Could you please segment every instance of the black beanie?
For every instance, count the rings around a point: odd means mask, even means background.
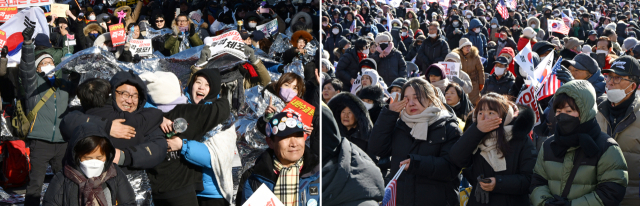
[[[381,103],[385,101],[383,101],[384,95],[384,93],[381,87],[377,86],[366,86],[359,91],[357,96],[361,99],[367,99],[372,100],[377,103]]]

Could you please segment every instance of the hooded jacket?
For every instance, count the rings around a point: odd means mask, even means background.
[[[351,48],[345,51],[345,52],[339,60],[336,69],[336,77],[343,82],[345,91],[348,91],[351,86],[351,79],[356,79],[358,76],[358,74],[361,70],[359,64],[359,60],[357,52],[355,48]],[[391,57],[386,57],[389,58]]]
[[[339,31],[337,35],[333,34],[332,31],[329,31],[327,39],[324,45],[324,50],[329,51],[330,55],[329,61],[334,62],[339,61],[339,59],[333,52],[335,48],[339,48],[338,43],[342,40],[349,41],[343,36],[342,35],[342,26],[339,24],[333,24],[330,30],[337,28]]]
[[[422,69],[427,69],[431,65],[443,61],[449,52],[451,51],[448,43],[442,36],[438,35],[435,39],[429,37],[425,40],[423,42],[422,46],[418,50],[416,62],[420,61],[421,63],[420,65]]]
[[[478,50],[480,56],[485,57],[486,50],[487,44],[488,43],[487,38],[484,34],[480,33],[474,33],[473,29],[478,27],[482,27],[482,26],[481,22],[477,19],[472,19],[469,24],[469,32],[464,35],[463,36],[463,37],[468,39],[471,41],[472,45],[476,47]]]
[[[424,78],[428,81],[434,86],[440,90],[443,94],[446,93],[446,88],[451,81],[451,80],[447,78],[445,68],[443,65],[435,63],[427,67],[423,74],[424,74]],[[429,79],[429,72],[434,69],[440,70],[441,78],[442,79],[436,82],[431,82]]]
[[[418,18],[415,12],[414,11],[410,11],[406,13],[405,18],[406,19],[411,21],[410,28],[410,29],[415,31],[415,30],[419,29],[419,23]],[[409,19],[409,14],[412,14],[413,16],[413,18]]]
[[[367,151],[370,133],[374,124],[371,122],[369,113],[360,99],[356,95],[346,92],[341,92],[333,97],[327,104],[333,113],[335,119],[338,123],[340,131],[340,135],[359,147],[364,151]],[[356,121],[357,127],[353,129],[349,130],[342,124],[341,113],[347,106],[354,115]],[[374,155],[370,154],[371,159],[375,159]]]
[[[178,37],[174,37],[173,35],[170,35],[168,39],[165,42],[165,46],[164,44],[165,49],[170,50],[170,54],[172,55],[181,52],[180,47],[181,42],[180,41]],[[189,46],[192,47],[196,47],[204,44],[202,40],[197,32],[193,33],[195,34],[189,34],[189,36],[184,38],[188,38]],[[179,28],[177,24],[177,18],[172,21],[171,27],[174,32],[174,34],[179,32]],[[190,18],[188,18],[190,28],[191,27],[197,27]]]
[[[446,39],[447,37],[448,42],[447,42],[450,49],[459,47],[459,42],[462,37],[464,34],[465,28],[464,30],[463,24],[458,15],[452,15],[450,19],[451,24],[448,24],[445,29]],[[453,21],[459,21],[459,25],[456,27],[453,26]],[[456,29],[459,29],[460,33],[454,33]]]
[[[472,91],[469,94],[470,101],[475,105],[479,101],[480,97],[480,85],[484,85],[485,83],[484,69],[481,62],[478,49],[472,46],[470,51],[467,55],[463,55],[462,50],[458,48],[451,51],[456,53],[460,56],[461,62],[461,70],[467,73],[471,80],[473,87]]]
[[[90,23],[83,27],[79,26],[85,24],[83,23],[78,23],[76,29],[76,37],[77,41],[76,50],[79,51],[93,46],[95,41],[97,37],[94,37],[90,35],[91,30],[92,31],[98,31],[98,36],[104,33],[105,33],[105,29],[98,24],[96,23]]]
[[[509,94],[510,90],[515,82],[515,77],[510,71],[506,70],[505,71],[503,75],[499,80],[495,73],[490,75],[485,83],[485,87],[482,91],[482,95],[492,92],[493,92],[504,95]]]
[[[376,61],[377,66],[377,70],[379,74],[383,79],[386,84],[390,83],[394,80],[399,77],[407,77],[406,64],[404,57],[398,49],[393,48],[388,55],[383,58],[380,58],[380,53],[377,51],[370,56]]]
[[[322,153],[322,200],[324,205],[365,206],[378,206],[378,202],[382,201],[384,193],[384,182],[380,170],[377,166],[362,149],[342,136],[340,133],[338,125],[334,116],[329,108],[325,107],[322,110],[322,120],[323,124],[322,129],[323,136]]]
[[[195,140],[196,141],[202,141],[205,134],[219,124],[225,121],[229,116],[231,108],[228,100],[223,98],[217,99],[221,85],[220,86],[221,79],[219,71],[215,69],[201,69],[192,76],[186,89],[185,94],[190,104],[178,104],[170,111],[164,114],[164,117],[170,120],[174,120],[178,118],[184,118],[189,124],[186,131],[176,135],[185,141]],[[149,175],[152,185],[152,190],[153,194],[159,196],[160,199],[165,198],[179,194],[183,194],[184,190],[203,189],[203,172],[202,168],[191,164],[182,157],[178,160],[166,160],[150,170]],[[191,92],[195,79],[199,76],[203,76],[207,79],[210,89],[209,93],[197,104],[194,103]],[[180,154],[180,151],[175,152]]]
[[[458,140],[462,133],[458,125],[457,118],[453,115],[439,119],[428,127],[428,140],[417,140],[411,134],[411,128],[400,118],[400,113],[392,111],[384,106],[371,133],[369,144],[369,151],[378,156],[385,157],[391,155],[391,169],[390,174],[395,174],[399,170],[401,161],[410,159],[411,163],[407,171],[403,172],[397,180],[397,190],[403,192],[398,192],[396,201],[397,205],[422,205],[426,202],[435,205],[458,205],[459,203],[457,191],[460,183],[458,177],[461,168],[451,163],[449,155],[454,151],[450,149]],[[440,112],[452,112],[444,110]]]
[[[123,6],[116,9],[115,9],[113,13],[115,14],[120,11],[125,11],[127,15],[126,16],[124,20],[126,21],[124,22],[125,28],[129,28],[129,24],[135,24],[140,16],[140,13],[142,8],[142,4],[137,4],[134,10],[132,12],[132,9],[128,6]]]
[[[58,171],[50,182],[42,204],[44,206],[81,206],[79,195],[81,192],[78,184],[69,179],[65,176],[63,171]],[[126,175],[113,162],[116,150],[104,151],[107,156],[103,170],[104,174],[111,166],[115,167],[118,175],[105,181],[102,186],[103,189],[108,188],[111,195],[105,198],[110,198],[110,202],[114,204],[132,206],[136,205],[136,198],[132,187],[128,181]],[[97,125],[90,123],[84,123],[75,130],[73,137],[69,142],[63,163],[78,171],[82,172],[78,162],[74,159],[75,153],[74,149],[77,143],[85,138],[94,136],[106,139],[109,144],[113,145],[110,140],[109,136],[105,133]]]
[[[546,36],[545,30],[541,29],[541,24],[540,20],[536,17],[531,17],[527,19],[527,26],[532,27],[537,34],[535,38],[536,38],[537,41],[541,41],[544,40],[545,34]],[[534,25],[536,26],[533,26]],[[532,45],[533,47],[533,44]]]
[[[579,166],[567,197],[572,205],[619,205],[625,195],[625,190],[629,191],[627,197],[635,199],[629,201],[637,201],[637,188],[627,188],[628,180],[626,157],[617,142],[607,134],[603,132],[607,124],[603,122],[594,120],[595,110],[595,92],[588,82],[581,80],[575,80],[565,84],[557,90],[555,95],[566,94],[574,100],[580,114],[580,126],[590,127],[595,124],[599,124],[602,132],[596,127],[592,129],[577,129],[565,137],[552,136],[545,141],[538,155],[532,178],[530,199],[533,205],[544,205],[547,200],[552,199],[554,194],[560,196],[565,188],[568,177],[574,166]],[[573,135],[579,135],[592,138],[597,150],[586,150],[579,146],[570,147],[564,151],[564,156],[556,155],[558,149],[553,146],[558,144],[558,138],[567,138]],[[629,147],[637,146],[637,139],[627,141]],[[630,175],[639,171],[629,168]],[[576,164],[574,160],[580,158],[580,162]],[[608,100],[602,104],[609,104]],[[632,178],[638,175],[633,174]]]
[[[477,185],[477,177],[483,174],[485,178],[493,177],[497,180],[493,191],[489,192],[489,205],[517,205],[528,202],[529,190],[533,168],[535,165],[536,152],[533,143],[529,137],[529,132],[533,128],[535,121],[535,115],[532,109],[527,106],[518,106],[519,112],[517,116],[508,124],[513,127],[511,137],[507,144],[509,145],[510,151],[504,154],[504,159],[506,163],[506,170],[502,171],[496,172],[480,153],[478,146],[491,133],[484,133],[478,129],[477,123],[471,124],[451,150],[456,152],[450,154],[451,160],[459,167],[464,168],[463,175],[473,186]],[[485,205],[476,201],[476,187],[473,187],[470,198],[467,205]]]

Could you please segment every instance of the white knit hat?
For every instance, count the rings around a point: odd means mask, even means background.
[[[622,50],[625,51],[632,49],[638,44],[638,40],[634,37],[627,37],[623,42],[622,46]]]
[[[592,51],[592,47],[590,45],[586,44],[582,47],[582,52],[586,54],[590,54]]]
[[[147,72],[138,76],[147,84],[148,93],[154,103],[160,105],[165,104],[169,104],[177,99],[182,95],[180,87],[180,81],[174,73],[170,72]]]
[[[526,27],[523,31],[523,36],[527,38],[532,38],[536,36],[538,34],[530,27]]]
[[[380,44],[380,42],[389,42],[393,41],[393,38],[389,35],[386,33],[381,33],[377,35],[375,39],[376,44]]]
[[[617,26],[616,24],[612,22],[613,23],[608,23],[610,24],[606,25],[605,29],[610,29],[614,31],[615,31]]]
[[[473,45],[472,44],[469,39],[465,38],[461,38],[459,41],[459,48],[462,48],[469,45]]]

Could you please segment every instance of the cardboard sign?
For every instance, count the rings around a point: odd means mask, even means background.
[[[136,4],[136,0],[121,0],[116,3],[116,7],[126,6],[130,6]]]
[[[278,33],[278,24],[277,19],[274,19],[274,20],[258,26],[256,26],[256,30],[262,31],[265,35],[265,37],[274,36]]]
[[[0,7],[0,22],[4,22],[8,20],[14,16],[18,12],[17,7]]]
[[[150,39],[134,39],[130,40],[130,50],[132,54],[133,55],[137,54],[140,56],[149,56],[153,53],[152,46],[152,40]]]
[[[0,7],[13,7],[22,8],[33,7],[49,5],[55,1],[49,0],[0,0]]]
[[[58,17],[66,17],[66,11],[69,10],[69,6],[68,4],[64,4],[52,3],[51,6],[51,13],[52,15],[56,15]]]
[[[6,42],[6,32],[5,32],[1,30],[0,31],[0,48],[3,48],[5,46]]]
[[[243,59],[247,57],[244,53],[244,46],[245,44],[242,39],[238,31],[232,30],[220,35],[212,37],[206,37],[212,39],[212,43],[209,48],[211,52],[210,51],[211,56],[210,56],[209,60],[215,58],[224,54],[230,54],[234,56]]]
[[[315,107],[296,96],[288,103],[282,111],[283,112],[291,112],[297,115],[301,118],[300,119],[304,126],[304,130],[311,126],[313,116],[315,111]],[[305,134],[305,139],[307,135],[308,134]]]
[[[536,88],[533,86],[529,86],[529,87],[524,90],[526,91],[521,92],[515,103],[530,106],[534,112],[536,117],[536,121],[535,125],[539,125],[540,123],[540,114],[538,109],[538,105],[537,98],[535,94],[535,92]]]
[[[284,205],[274,194],[265,184],[262,184],[247,200],[242,206],[284,206]]]
[[[449,80],[450,79],[454,76],[459,77],[459,72],[461,67],[460,63],[452,62],[439,62],[439,64],[441,64],[445,66],[445,74]]]
[[[112,43],[114,47],[121,45],[122,45],[125,43],[126,37],[124,27],[122,23],[118,23],[120,24],[110,25],[109,28],[110,34]]]

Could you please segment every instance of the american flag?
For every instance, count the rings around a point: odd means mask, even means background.
[[[537,98],[538,96],[538,100],[541,100],[546,98],[555,94],[556,90],[562,85],[561,81],[557,79],[557,70],[560,69],[562,58],[563,57],[560,57],[552,69],[552,73],[544,80],[541,87],[538,91]]]
[[[497,6],[496,9],[500,15],[501,15],[503,19],[507,19],[509,16],[506,4],[505,4],[504,0],[500,0],[500,1]]]
[[[570,28],[569,26],[565,25],[563,21],[552,20],[548,20],[548,30],[551,32],[555,32],[560,33],[566,35],[568,35]]]
[[[561,12],[563,21],[564,21],[565,25],[571,25],[573,23],[574,19],[571,17],[567,15],[563,12]]]
[[[406,165],[407,164],[403,165],[402,165],[396,174],[393,178],[388,184],[385,189],[385,194],[382,201],[381,206],[396,206],[396,200],[397,194],[396,196],[397,190],[396,192],[397,186],[397,180],[400,175],[404,169]]]
[[[507,4],[506,4],[509,8],[516,9],[517,7],[517,1],[515,0],[507,0]]]

